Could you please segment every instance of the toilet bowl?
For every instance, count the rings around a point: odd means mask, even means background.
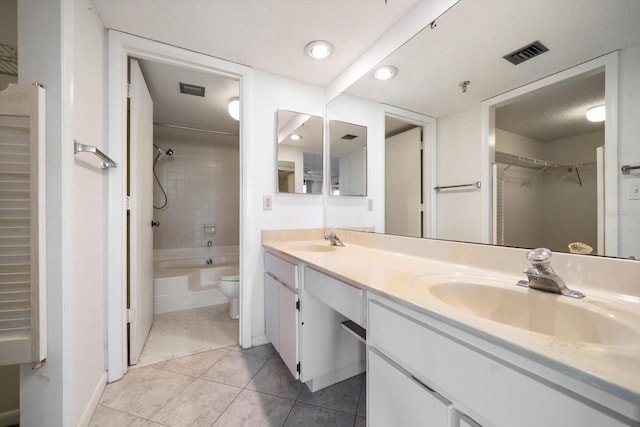
[[[221,292],[225,295],[230,298],[229,316],[233,319],[239,319],[239,271],[238,267],[232,267],[222,273],[219,278],[218,285]]]

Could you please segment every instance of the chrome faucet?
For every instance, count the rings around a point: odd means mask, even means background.
[[[324,236],[324,239],[330,241],[332,246],[344,247],[345,246],[341,240],[337,237],[335,233],[331,233]]]
[[[550,260],[552,253],[549,249],[543,248],[537,248],[527,253],[527,259],[531,262],[532,267],[525,269],[524,272],[527,276],[528,280],[521,280],[516,283],[519,285],[543,291],[555,293],[575,298],[582,298],[585,296],[583,293],[569,289],[564,282],[553,270],[550,264]]]

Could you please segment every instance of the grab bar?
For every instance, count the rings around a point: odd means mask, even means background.
[[[466,184],[457,185],[443,186],[438,186],[434,187],[434,190],[439,191],[445,189],[458,188],[471,187],[475,187],[479,189],[481,188],[481,182],[479,181],[474,182],[476,183]]]
[[[630,174],[631,172],[631,171],[640,169],[640,165],[623,165],[621,168],[622,175],[623,174]]]
[[[94,146],[82,144],[75,140],[74,141],[74,155],[83,152],[87,152],[96,154],[101,160],[101,168],[104,169],[118,166],[116,162],[110,158],[96,147]]]

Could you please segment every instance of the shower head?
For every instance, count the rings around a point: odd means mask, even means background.
[[[174,152],[173,151],[170,147],[166,152],[166,155],[171,156],[172,156]]]
[[[153,145],[154,147],[158,152],[158,154],[156,158],[156,161],[160,159],[166,155],[168,156],[172,156],[174,152],[171,148],[170,148],[165,151],[159,147],[159,146],[154,143]]]

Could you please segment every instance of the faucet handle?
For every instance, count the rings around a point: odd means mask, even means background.
[[[545,248],[537,248],[527,253],[527,259],[531,262],[532,266],[538,268],[549,269],[550,265],[550,258],[552,257],[552,253],[549,249]]]

